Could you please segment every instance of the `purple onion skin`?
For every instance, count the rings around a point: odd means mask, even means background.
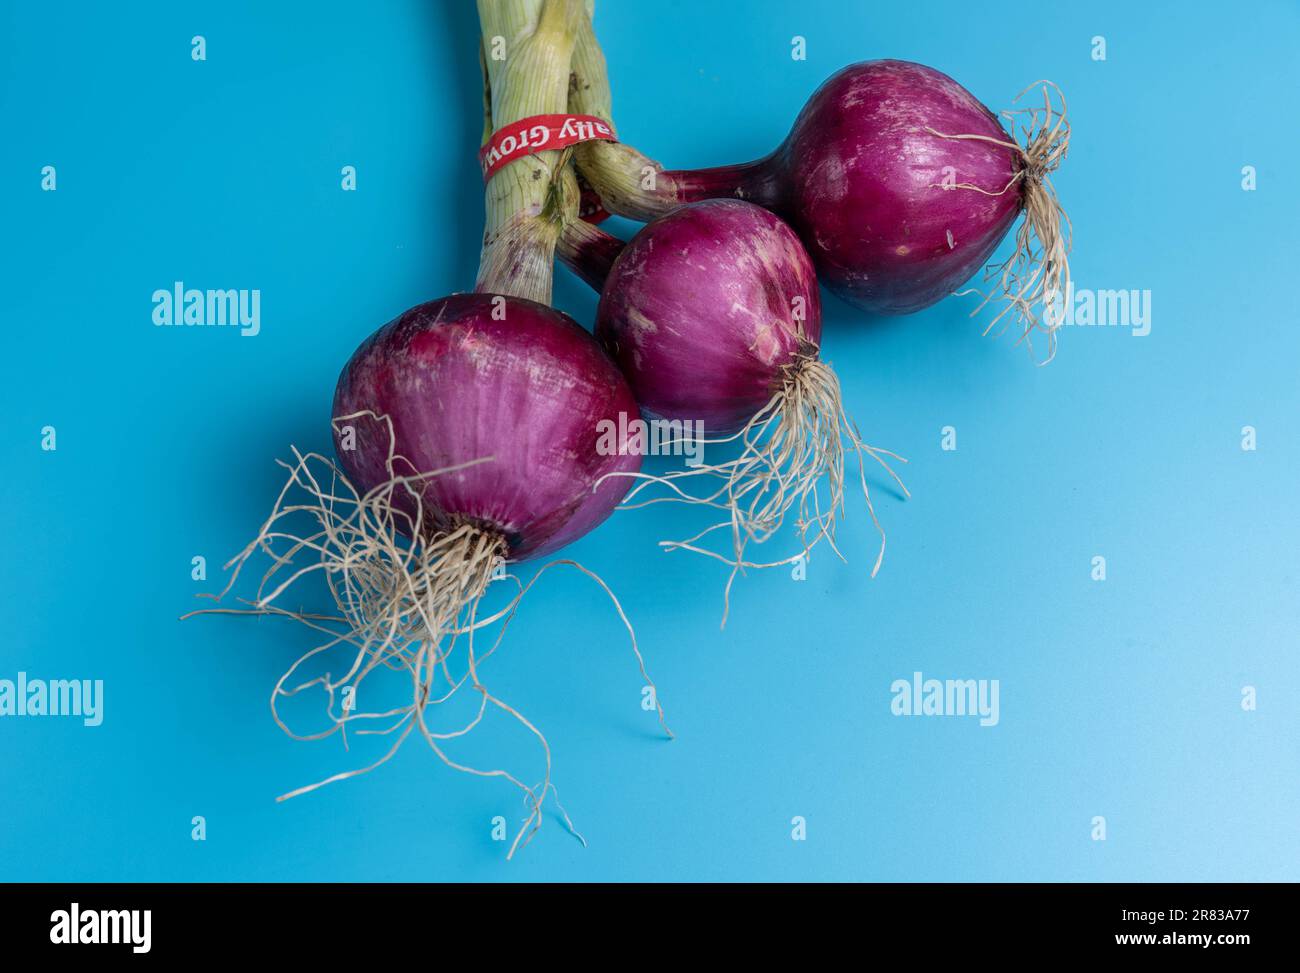
[[[1012,141],[996,117],[960,84],[939,71],[909,61],[881,60],[850,65],[829,78],[809,99],[781,148],[758,163],[721,169],[667,174],[682,179],[680,196],[686,200],[738,194],[776,210],[795,227],[815,262],[823,284],[852,305],[883,315],[916,312],[952,294],[984,265],[1022,209],[1021,183],[994,197],[968,189],[939,189],[943,181],[973,184],[995,194],[1003,189],[1023,165],[1016,151],[985,142],[939,138],[925,128],[948,134],[976,134],[1007,142]]]
[[[797,235],[773,213],[744,201],[719,199],[680,207],[643,227],[614,261],[601,293],[595,333],[616,360],[643,409],[653,417],[702,421],[708,437],[738,431],[782,387],[784,370],[799,354],[814,355],[821,334],[820,301],[814,267]],[[802,298],[804,320],[795,320],[796,298]]]
[[[600,420],[636,419],[639,409],[626,382],[593,338],[567,315],[532,301],[506,296],[504,320],[493,320],[493,294],[463,293],[415,306],[376,332],[358,348],[339,377],[333,408],[335,418],[366,410],[392,417],[396,450],[415,468],[397,467],[399,475],[433,470],[490,456],[493,461],[427,479],[421,488],[426,520],[441,528],[465,520],[505,536],[511,558],[520,560],[549,554],[588,532],[608,517],[630,486],[630,477],[613,477],[592,490],[598,479],[610,472],[636,472],[641,465],[638,455],[601,455],[597,450]],[[360,493],[388,481],[388,427],[362,417],[350,422],[356,433],[356,449],[344,450],[336,427],[334,444],[346,473]],[[413,515],[413,500],[401,509]]]

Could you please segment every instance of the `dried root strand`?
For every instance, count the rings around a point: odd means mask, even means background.
[[[689,538],[659,542],[667,550],[691,550],[732,567],[724,592],[723,626],[729,612],[729,597],[735,578],[747,569],[785,566],[807,556],[822,539],[844,560],[835,543],[836,520],[844,511],[844,446],[857,453],[861,485],[869,513],[880,536],[880,548],[870,575],[875,578],[884,557],[886,535],[875,514],[866,478],[864,458],[869,457],[881,465],[906,496],[909,492],[884,457],[908,462],[896,453],[866,444],[844,411],[838,378],[829,366],[808,354],[787,369],[783,386],[738,434],[708,443],[741,442],[741,456],[713,465],[692,467],[660,476],[644,473],[628,474],[639,481],[623,501],[626,509],[662,502],[681,502],[722,510],[726,518]],[[780,530],[790,509],[795,508],[802,551],[777,561],[763,562],[747,560],[746,550],[751,543],[762,544]],[[722,552],[702,544],[720,532],[730,532],[730,545]],[[637,496],[655,484],[668,490],[668,495],[636,502]],[[691,489],[697,482],[705,485],[703,492]]]
[[[1070,135],[1066,99],[1057,84],[1039,80],[1022,91],[1012,103],[1016,104],[1033,89],[1040,89],[1044,104],[1002,111],[1015,141],[1006,141],[982,135],[943,133],[927,127],[928,132],[941,138],[983,141],[1009,148],[1018,154],[1023,166],[1001,189],[993,190],[970,183],[936,184],[936,189],[973,191],[999,197],[1022,183],[1023,218],[1017,230],[1014,251],[1005,261],[985,267],[984,284],[994,286],[985,293],[976,289],[961,290],[960,295],[975,293],[983,298],[970,316],[978,315],[996,297],[1005,303],[982,333],[1002,335],[1014,320],[1019,323],[1022,332],[1016,343],[1024,342],[1033,356],[1033,332],[1042,331],[1047,337],[1047,353],[1041,364],[1050,362],[1055,357],[1059,322],[1055,304],[1066,294],[1070,279],[1068,255],[1072,248],[1072,229],[1069,217],[1060,203],[1049,178],[1068,154]]]
[[[528,843],[542,824],[544,800],[552,794],[565,826],[585,844],[560,802],[551,778],[551,750],[543,733],[517,709],[489,692],[479,679],[479,666],[495,651],[528,590],[549,568],[569,564],[596,581],[611,599],[629,635],[644,680],[654,688],[624,609],[602,579],[573,560],[547,563],[526,585],[507,574],[518,590],[503,608],[488,617],[480,617],[480,602],[508,551],[502,536],[471,523],[436,526],[424,506],[420,486],[424,480],[485,462],[488,458],[424,473],[399,474],[412,464],[394,453],[391,420],[366,411],[334,420],[336,424],[364,417],[389,426],[388,481],[360,495],[336,464],[321,454],[293,451],[294,462],[276,461],[290,473],[266,521],[248,546],[225,566],[233,573],[217,600],[230,593],[243,570],[260,553],[270,560],[246,609],[213,608],[187,614],[283,615],[325,636],[326,640],[299,657],[278,680],[269,700],[276,724],[294,740],[319,740],[338,733],[347,750],[349,736],[394,736],[392,746],[374,762],[290,791],[277,799],[282,801],[373,770],[388,761],[415,729],[446,766],[471,775],[501,778],[519,788],[529,811],[511,844],[507,858]],[[540,784],[528,785],[506,769],[479,769],[453,759],[445,744],[467,734],[481,722],[490,707],[506,713],[539,740],[546,768]],[[361,710],[362,682],[380,670],[406,674],[411,687],[411,702],[379,710]],[[302,734],[291,728],[279,712],[283,701],[316,687],[326,695],[326,727]],[[434,730],[427,718],[432,708],[447,702],[466,686],[480,697],[469,720],[453,730]],[[336,613],[320,614],[282,606],[308,575],[323,576]],[[475,644],[475,632],[501,622],[492,646],[480,656]],[[312,679],[297,673],[308,663],[330,669]],[[661,704],[659,720],[670,738]]]

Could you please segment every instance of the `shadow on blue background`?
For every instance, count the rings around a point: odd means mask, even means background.
[[[6,241],[0,302],[13,368],[0,389],[5,441],[2,677],[104,679],[104,725],[49,718],[0,718],[0,880],[878,879],[882,880],[1297,879],[1297,462],[1296,131],[1277,117],[1278,94],[1298,91],[1294,5],[1052,5],[1030,17],[995,17],[966,5],[746,4],[599,4],[621,135],[673,167],[757,157],[777,144],[811,90],[842,64],[882,55],[920,60],[950,73],[995,109],[1040,76],[1055,79],[1069,95],[1075,139],[1056,184],[1075,224],[1077,285],[1151,291],[1151,334],[1120,328],[1067,328],[1056,363],[1036,369],[1010,339],[985,340],[957,298],[907,319],[869,320],[828,296],[824,348],[867,439],[905,454],[913,500],[878,499],[890,546],[880,577],[867,580],[876,538],[859,502],[843,527],[848,565],[820,553],[800,583],[783,570],[744,578],[720,633],[722,569],[654,543],[691,530],[691,514],[662,507],[620,514],[567,551],[609,581],[633,619],[678,740],[660,740],[617,615],[590,581],[554,572],[535,589],[483,678],[547,732],[562,799],[591,846],[584,850],[553,817],[523,855],[507,865],[491,819],[524,816],[515,790],[450,772],[416,743],[378,772],[278,805],[274,796],[365,761],[367,752],[287,740],[266,706],[274,679],[311,643],[276,619],[178,619],[265,517],[290,446],[326,449],[332,383],[357,342],[408,305],[472,285],[481,230],[477,29],[470,4],[150,4],[137,9],[0,5],[0,103],[10,136],[0,162]],[[153,327],[150,293],[179,279],[192,286],[261,289],[262,334]],[[1000,723],[891,716],[891,683],[913,674],[1000,681]],[[540,777],[539,749],[504,721],[487,727],[458,753]],[[560,270],[555,303],[589,324],[596,299]],[[358,191],[340,192],[341,166],[357,166]],[[58,191],[40,191],[42,166],[57,166]],[[208,61],[190,60],[192,35],[206,36]],[[807,61],[789,58],[791,36],[807,37]],[[208,582],[190,580],[195,555],[208,559]],[[57,452],[39,448],[43,426],[57,428]],[[1258,190],[1241,191],[1244,165],[1257,167]],[[207,841],[190,840],[193,817],[206,818]],[[1089,57],[1095,35],[1108,41],[1104,63]],[[1258,450],[1240,448],[1245,425],[1257,429]],[[1107,581],[1091,580],[1096,555],[1107,558]],[[957,450],[940,449],[943,427],[956,429]]]

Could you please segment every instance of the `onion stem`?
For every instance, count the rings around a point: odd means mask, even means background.
[[[480,57],[485,73],[485,93],[491,99],[485,107],[485,140],[495,128],[535,115],[559,113],[566,111],[571,57],[578,30],[586,15],[583,0],[477,0],[481,31]],[[485,191],[485,228],[476,291],[524,298],[550,304],[554,254],[559,228],[548,209],[554,178],[565,158],[562,152],[548,151],[516,159],[494,174]]]
[[[576,165],[610,211],[629,218],[647,222],[685,201],[677,191],[674,174],[665,173],[662,166],[625,142],[597,141],[580,144],[575,150]],[[617,131],[613,121],[612,102],[606,60],[597,40],[589,13],[579,23],[572,59],[568,104],[570,111],[600,117]]]

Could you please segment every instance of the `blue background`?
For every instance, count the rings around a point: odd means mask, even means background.
[[[290,444],[325,449],[332,383],[357,342],[408,305],[472,285],[482,221],[477,23],[470,3],[253,3],[29,4],[5,0],[0,13],[0,204],[5,232],[0,305],[9,367],[0,388],[3,437],[0,677],[104,679],[105,723],[92,729],[73,719],[0,719],[0,880],[1102,880],[1300,879],[1298,390],[1296,125],[1298,13],[1291,2],[1050,4],[1004,14],[965,3],[600,3],[596,24],[612,66],[616,119],[625,138],[672,166],[716,164],[759,156],[778,143],[810,91],[844,63],[889,55],[944,69],[995,109],[1040,76],[1057,80],[1069,97],[1075,137],[1056,184],[1074,222],[1079,287],[1151,289],[1152,330],[1064,328],[1057,361],[1038,369],[1010,339],[985,339],[956,298],[906,319],[873,320],[827,297],[825,350],[867,439],[906,454],[911,501],[878,491],[890,548],[878,579],[867,579],[876,541],[859,502],[842,528],[849,565],[817,555],[803,583],[778,570],[739,582],[727,630],[719,632],[722,568],[654,545],[701,522],[691,512],[663,507],[619,514],[567,552],[606,577],[633,618],[678,740],[659,739],[618,619],[586,579],[553,572],[533,593],[483,679],[548,733],[562,799],[591,845],[585,850],[553,818],[513,863],[490,837],[492,816],[522,817],[514,789],[450,772],[415,740],[381,771],[278,805],[275,795],[362,762],[337,744],[291,742],[271,723],[266,702],[276,676],[309,645],[307,632],[273,619],[178,619],[266,515]],[[173,283],[262,289],[262,333],[153,327],[150,293]],[[1001,723],[891,717],[889,684],[918,670],[932,677],[1000,679]],[[461,752],[539,776],[538,748],[509,724],[495,722]],[[595,297],[560,270],[555,302],[589,324]],[[358,192],[339,191],[340,167],[358,167]],[[190,580],[192,556],[208,557],[210,581]],[[45,164],[58,166],[58,191],[40,191]],[[1257,166],[1258,191],[1241,190],[1241,166]],[[39,449],[44,425],[58,427],[57,452]],[[190,60],[193,34],[207,37],[207,62]],[[790,59],[791,36],[807,37],[807,61]],[[1241,450],[1242,426],[1258,428],[1258,451]],[[1092,556],[1107,557],[1108,581],[1090,579]],[[207,818],[208,840],[191,841],[191,816]],[[1107,61],[1090,59],[1093,35],[1106,36]],[[1107,841],[1091,841],[1092,817],[1106,817]],[[791,841],[792,817],[807,819],[807,841]],[[939,449],[946,425],[957,428],[958,450]],[[1258,688],[1258,711],[1241,708],[1245,685]]]

